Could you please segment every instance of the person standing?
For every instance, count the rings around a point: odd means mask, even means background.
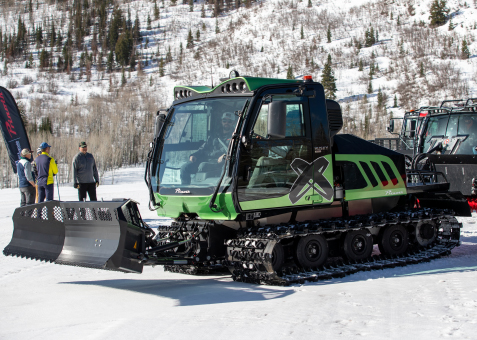
[[[181,185],[190,185],[191,181],[191,174],[198,172],[209,172],[217,174],[221,171],[223,165],[223,161],[226,155],[235,125],[235,120],[236,116],[231,112],[224,112],[222,115],[222,129],[218,128],[198,150],[189,156],[189,161],[183,164],[180,170]],[[217,165],[221,163],[222,165]]]
[[[31,164],[32,166],[32,170],[34,175],[35,181],[37,180],[38,176],[38,172],[36,164],[36,158],[42,153],[41,148],[38,148],[36,154],[35,160],[33,160],[33,154],[31,160],[32,160]],[[35,203],[38,203],[38,190],[37,183],[35,183]]]
[[[53,158],[49,156],[51,146],[44,142],[39,147],[42,153],[35,159],[36,166],[38,173],[38,178],[37,182],[38,190],[38,203],[45,201],[50,201],[54,199],[54,177],[58,172],[58,170],[56,162]]]
[[[21,157],[17,164],[17,173],[19,180],[19,187],[21,195],[21,207],[35,203],[36,190],[35,183],[35,178],[34,174],[32,170],[31,161],[31,151],[28,149],[23,149],[21,152]]]
[[[86,142],[81,142],[79,145],[79,153],[74,158],[72,163],[74,187],[78,189],[78,197],[80,201],[86,200],[86,194],[87,192],[91,202],[92,201],[96,201],[96,189],[99,185],[99,176],[93,155],[87,152],[87,146]]]

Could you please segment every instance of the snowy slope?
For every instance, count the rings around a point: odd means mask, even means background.
[[[148,90],[162,96],[166,93],[165,105],[171,103],[172,88],[177,85],[217,85],[220,77],[226,77],[232,68],[251,76],[286,78],[287,66],[293,66],[293,72],[296,77],[311,73],[318,81],[328,54],[332,54],[337,85],[337,99],[344,101],[367,94],[367,76],[372,53],[376,55],[375,62],[381,71],[374,76],[372,103],[380,87],[388,96],[387,107],[391,108],[398,83],[408,76],[420,84],[424,82],[439,83],[435,68],[439,65],[449,63],[452,77],[459,73],[464,90],[453,93],[447,88],[430,96],[425,90],[414,92],[413,104],[417,106],[441,103],[441,99],[459,96],[475,97],[477,93],[475,77],[477,70],[476,56],[477,50],[476,34],[477,24],[475,17],[477,10],[475,1],[450,0],[446,2],[455,29],[449,31],[447,24],[435,29],[431,35],[410,39],[410,32],[420,32],[419,23],[427,27],[429,23],[429,9],[433,0],[411,1],[400,0],[391,2],[381,0],[311,1],[311,8],[308,1],[263,0],[248,9],[243,7],[222,13],[218,18],[213,18],[212,7],[202,0],[195,1],[193,11],[179,0],[177,6],[170,6],[170,0],[158,1],[161,18],[152,21],[151,30],[145,29],[148,15],[153,17],[153,0],[118,1],[119,6],[126,14],[129,10],[133,21],[137,14],[141,24],[141,33],[145,42],[136,47],[141,55],[149,60],[148,66],[144,66],[145,78],[136,71],[129,73],[128,83],[154,83]],[[24,60],[8,63],[8,73],[0,78],[0,85],[5,86],[13,79],[18,85],[13,92],[15,97],[24,99],[27,110],[34,111],[34,99],[39,98],[53,106],[56,102],[67,103],[76,97],[82,103],[92,96],[106,95],[110,86],[110,75],[93,67],[91,82],[78,78],[80,53],[75,53],[73,71],[77,79],[71,80],[71,75],[40,72],[37,68],[26,69]],[[22,6],[20,12],[28,28],[56,20],[56,27],[65,37],[69,22],[68,15],[61,11],[63,7],[52,2],[38,0],[32,21]],[[19,13],[8,8],[0,17],[0,27],[5,34],[15,32]],[[365,31],[371,27],[379,31],[379,40],[374,46],[357,50],[354,46],[355,39],[363,41]],[[442,56],[443,52],[458,52],[464,37],[468,41],[471,58],[467,60],[457,59],[453,56]],[[158,75],[160,57],[164,58],[170,49],[174,60],[166,65],[164,78]],[[191,50],[186,48],[189,29],[194,36],[200,30],[200,39]],[[40,49],[30,46],[34,64],[38,66]],[[420,62],[425,63],[427,80],[423,81],[418,75]],[[432,46],[418,52],[417,42],[427,39],[432,40],[422,46]],[[393,110],[395,114],[402,114],[411,107],[400,107]],[[91,52],[91,35],[85,39],[86,49]],[[364,72],[358,71],[358,59],[365,62]],[[329,26],[332,34],[331,44],[327,42],[326,35]],[[113,80],[119,83],[121,75],[117,68]],[[32,83],[23,84],[23,77],[31,77]],[[179,51],[182,43],[184,54],[179,63]],[[450,45],[442,41],[443,35],[449,39]],[[315,62],[315,69],[305,63]],[[201,17],[203,4],[206,17]],[[61,52],[52,50],[56,58]],[[405,70],[400,69],[399,64],[405,64]],[[409,6],[413,6],[414,10],[411,16]],[[301,28],[305,36],[301,40]],[[359,111],[354,105],[352,111]]]
[[[451,256],[426,263],[406,267],[354,274],[345,278],[288,287],[271,287],[232,282],[229,275],[197,277],[164,272],[161,267],[146,267],[143,274],[139,275],[47,264],[29,260],[0,256],[0,339],[245,339],[442,339],[475,339],[477,328],[477,214],[470,218],[463,218],[462,245],[454,250]],[[147,208],[148,199],[147,190],[142,180],[143,168],[119,169],[114,175],[114,185],[111,185],[111,173],[98,190],[98,197],[108,199],[119,197],[130,197],[139,200],[142,217],[152,224],[160,223]],[[0,193],[0,248],[4,248],[10,240],[13,227],[11,217],[20,199],[18,189],[2,189]],[[72,200],[76,199],[76,190],[69,186],[60,188],[61,200]]]

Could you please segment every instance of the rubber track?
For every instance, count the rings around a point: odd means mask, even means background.
[[[240,233],[237,239],[227,240],[229,260],[228,264],[234,280],[241,282],[284,286],[296,283],[313,282],[335,278],[341,278],[357,272],[397,267],[429,261],[450,254],[452,249],[459,245],[460,229],[463,225],[457,222],[452,211],[426,208],[395,213],[383,213],[370,215],[356,216],[346,219],[336,219],[311,222],[298,223],[291,225],[280,225],[249,228]],[[285,239],[313,234],[323,234],[341,232],[400,224],[407,226],[413,226],[419,222],[434,220],[438,228],[438,234],[435,242],[430,246],[406,253],[401,256],[391,257],[380,255],[375,255],[366,260],[359,262],[351,262],[344,260],[337,260],[319,268],[300,268],[295,266],[287,268],[283,271],[270,273],[263,269],[264,261],[271,261],[271,252],[266,252],[268,242],[272,241],[279,242]]]

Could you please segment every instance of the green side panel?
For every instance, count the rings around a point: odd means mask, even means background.
[[[157,209],[158,216],[173,218],[178,218],[183,213],[197,213],[201,219],[214,220],[234,220],[238,215],[234,209],[232,197],[231,193],[218,194],[215,202],[222,211],[218,213],[211,211],[209,207],[209,203],[212,196],[169,196],[159,195],[158,193],[154,193],[157,202],[160,202],[162,208]]]
[[[344,199],[347,201],[372,198],[407,195],[406,185],[393,161],[388,157],[381,155],[349,154],[335,154],[335,161],[346,161],[355,163],[366,181],[367,185],[366,187],[361,189],[345,190],[345,194]],[[378,184],[376,187],[373,187],[360,163],[361,162],[367,163]],[[376,162],[380,167],[388,182],[387,186],[383,184],[372,166],[371,161]],[[385,162],[389,164],[398,182],[396,185],[393,184],[387,172],[381,162]]]
[[[242,79],[246,84],[249,90],[253,91],[261,87],[266,85],[281,84],[293,84],[302,83],[302,80],[280,79],[266,78],[244,77],[240,77],[236,78],[228,79],[221,83],[214,88],[213,89],[207,86],[176,86],[174,89],[174,94],[177,87],[184,88],[188,89],[197,93],[201,93],[203,94],[212,92],[218,88],[222,86],[222,84],[226,83],[234,79]]]
[[[287,207],[294,207],[305,206],[315,204],[328,204],[332,203],[334,198],[328,200],[323,197],[314,189],[310,189],[296,204],[292,204],[289,198],[288,194],[280,197],[267,199],[239,202],[241,209],[245,211],[250,210],[267,209]],[[332,156],[330,155],[323,156],[329,161],[329,165],[323,174],[330,184],[332,185],[333,181],[333,175]]]
[[[211,87],[207,86],[179,86],[177,87],[183,88],[199,93],[204,93],[211,92]],[[176,88],[175,86],[174,90],[174,92]]]
[[[303,80],[282,79],[260,78],[247,77],[242,79],[246,80],[245,81],[248,87],[251,91],[253,91],[261,87],[266,85],[281,84],[290,84],[303,83]]]

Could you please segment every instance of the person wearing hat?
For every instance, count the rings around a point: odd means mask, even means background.
[[[96,189],[99,185],[99,176],[93,155],[87,152],[87,146],[86,142],[81,142],[79,145],[79,153],[74,158],[72,163],[74,187],[78,189],[78,197],[80,201],[85,201],[87,192],[91,202],[92,201],[96,201]]]
[[[36,157],[34,161],[33,158],[33,154],[32,152],[31,164],[34,177],[36,180],[38,177],[38,172],[36,164],[36,158],[42,153],[41,148],[38,148],[36,152]],[[35,182],[36,193],[35,197],[35,201],[37,204],[38,200],[38,191],[36,183]]]
[[[21,152],[21,157],[17,164],[17,173],[19,180],[19,187],[21,195],[21,206],[31,205],[35,203],[36,189],[34,172],[33,174],[31,163],[31,151],[28,149],[23,149]]]
[[[31,165],[32,165],[32,170],[35,176],[35,178],[38,178],[38,171],[36,166],[36,162],[37,161],[33,160],[32,159]],[[42,153],[41,148],[38,148],[36,152],[36,157],[37,157]],[[32,153],[33,156],[33,153],[32,151]],[[33,159],[33,157],[32,155],[32,158]]]
[[[191,183],[191,175],[198,172],[200,173],[207,172],[215,175],[221,172],[222,167],[217,165],[218,163],[222,163],[226,155],[228,146],[234,130],[234,124],[236,120],[236,116],[231,112],[224,112],[221,117],[222,128],[214,135],[211,135],[205,143],[195,152],[189,156],[189,161],[182,165],[180,174],[181,184],[186,185]]]
[[[54,199],[54,177],[58,172],[58,170],[56,162],[49,154],[51,146],[48,143],[44,142],[38,147],[41,149],[41,153],[35,160],[36,166],[38,173],[37,188],[38,186],[38,203],[45,201],[50,201]]]

